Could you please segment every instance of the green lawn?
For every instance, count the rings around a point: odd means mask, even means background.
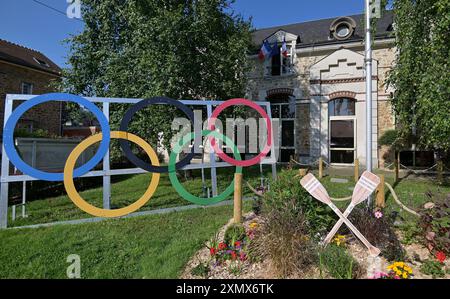
[[[97,223],[90,223],[75,225],[60,225],[51,227],[34,229],[9,229],[0,231],[0,278],[66,278],[66,270],[69,265],[66,261],[68,255],[79,254],[81,261],[81,278],[177,278],[191,256],[223,226],[232,216],[232,206],[221,206],[173,213],[132,218],[111,220]],[[244,208],[250,209],[247,203]]]
[[[13,222],[10,217],[8,226],[11,227],[67,220],[86,218],[92,217],[74,205],[70,199],[65,195],[51,198],[31,201],[27,203],[26,211],[29,216],[26,218],[19,217]],[[151,174],[144,174],[129,176],[112,184],[111,197],[111,208],[119,208],[128,205],[136,201],[145,191],[150,181]],[[154,195],[145,206],[138,211],[151,210],[193,204],[180,197],[171,184],[167,174],[162,174],[160,180],[158,188]],[[202,184],[200,170],[194,173],[194,179],[189,179],[186,181],[184,177],[180,179],[185,188],[195,195],[202,196]],[[80,194],[85,200],[94,205],[100,207],[102,206],[102,188],[100,187],[80,192]],[[221,192],[232,182],[234,168],[218,169],[218,184],[219,192]],[[254,168],[244,169],[244,175],[247,180],[251,181],[253,185],[259,184],[259,170]],[[252,195],[248,189],[244,187],[244,195]],[[208,170],[205,178],[208,178],[209,172]],[[207,179],[207,186],[211,182]],[[266,177],[271,176],[267,172]],[[9,213],[11,218],[11,206]],[[17,213],[20,214],[20,207]],[[268,166],[266,171],[270,171]],[[113,179],[118,179],[118,177],[113,177]]]

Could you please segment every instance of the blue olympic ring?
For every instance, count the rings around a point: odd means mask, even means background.
[[[14,109],[5,126],[3,140],[4,148],[11,162],[16,167],[24,173],[37,179],[48,181],[64,181],[64,173],[50,173],[38,170],[25,163],[18,154],[14,145],[14,133],[15,127],[20,117],[28,110],[34,106],[43,103],[54,100],[59,101],[67,101],[74,102],[84,107],[92,112],[97,118],[100,124],[103,136],[101,143],[95,155],[85,164],[74,171],[74,177],[78,177],[84,175],[96,166],[103,158],[109,149],[110,139],[110,128],[108,120],[100,109],[96,105],[85,99],[75,95],[63,93],[51,93],[37,96],[23,103]]]

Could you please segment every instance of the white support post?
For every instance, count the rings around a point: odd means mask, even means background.
[[[371,35],[371,9],[371,0],[365,0],[365,6],[366,32],[365,49],[366,83],[366,167],[367,171],[372,171],[372,51],[371,42],[372,44]],[[368,200],[368,204],[370,207],[372,200],[370,196]]]
[[[22,198],[22,207],[21,205],[22,218],[25,218],[26,216],[26,183],[28,182],[24,181],[23,181]]]
[[[111,195],[111,186],[110,165],[110,151],[108,150],[103,159],[103,170],[105,173],[103,176],[103,208],[106,209],[110,209]],[[103,112],[107,120],[109,121],[110,115],[109,107],[109,103],[105,102],[103,104]]]
[[[217,178],[216,165],[214,148],[211,145],[210,155],[211,175],[212,193],[213,197],[218,195],[217,186]],[[208,119],[211,118],[212,114],[212,106],[211,104],[207,104],[207,115]]]
[[[9,184],[7,178],[9,175],[9,159],[4,148],[3,143],[2,144],[2,152],[1,171],[0,204],[0,229],[7,228],[8,210],[8,196]],[[3,128],[4,128],[8,119],[12,112],[12,99],[7,95],[5,102],[4,121]]]
[[[270,159],[272,160],[271,166],[272,170],[272,176],[273,180],[276,180],[277,178],[277,155],[275,151],[276,149],[275,144],[274,127],[275,127],[273,123],[272,116],[271,107],[270,103],[267,103],[266,106],[266,111],[272,121],[272,132],[271,137],[272,135],[271,144],[271,155]],[[267,128],[266,128],[267,130],[269,129]]]

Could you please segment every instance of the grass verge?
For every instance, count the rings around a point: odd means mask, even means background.
[[[0,278],[67,278],[66,269],[70,264],[65,261],[70,254],[79,254],[81,261],[81,278],[177,278],[192,255],[224,225],[232,216],[232,206],[205,208],[166,214],[132,218],[111,220],[98,223],[90,223],[75,225],[60,225],[51,227],[34,229],[10,229],[0,231]],[[244,207],[249,210],[249,203]]]

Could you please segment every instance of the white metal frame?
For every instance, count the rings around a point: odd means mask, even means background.
[[[353,161],[355,160],[357,153],[357,119],[356,115],[353,116],[333,116],[329,117],[328,125],[329,129],[328,143],[329,155],[328,162],[333,166],[350,166],[354,165],[354,161],[353,163],[332,163],[331,160],[331,151],[337,151],[342,150],[340,151],[347,150],[345,151],[352,150],[354,153]],[[338,120],[345,121],[353,121],[354,127],[354,144],[353,148],[331,148],[331,122],[334,121],[340,121]]]
[[[0,184],[1,188],[0,195],[0,229],[7,228],[8,210],[8,195],[9,183],[14,182],[20,182],[35,181],[37,179],[27,175],[9,175],[10,161],[6,154],[2,142],[2,155]],[[103,170],[91,171],[81,177],[94,177],[103,176],[103,208],[110,209],[111,185],[111,176],[129,174],[137,174],[148,173],[144,169],[136,168],[111,170],[110,165],[109,150],[103,160]],[[186,166],[181,170],[211,168],[211,179],[213,196],[217,195],[217,168],[234,167],[226,162],[216,162],[214,150],[210,151],[210,163],[192,164]],[[109,98],[91,97],[86,99],[94,103],[102,103],[104,116],[109,120],[110,108],[110,103],[130,104],[134,104],[144,99],[120,98]],[[13,102],[18,100],[25,101],[32,99],[35,95],[7,94],[5,101],[4,120],[3,129],[13,111]],[[223,101],[179,100],[184,104],[190,106],[207,106],[207,117],[210,118],[213,112],[213,106],[217,106],[225,102]],[[276,160],[274,139],[272,131],[272,143],[271,156],[262,160],[260,164],[268,164],[272,165],[272,173],[274,180],[276,177]],[[270,119],[271,117],[271,108],[269,102],[254,102],[265,108]]]

